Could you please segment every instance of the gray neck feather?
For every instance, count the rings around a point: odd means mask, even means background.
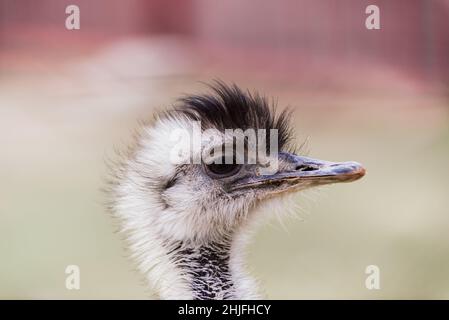
[[[208,244],[204,244],[197,246],[187,245],[181,242],[177,244],[171,254],[176,265],[184,272],[189,275],[191,281],[190,285],[194,299],[232,299],[235,295],[235,287],[229,267],[230,255],[230,241],[226,240]]]

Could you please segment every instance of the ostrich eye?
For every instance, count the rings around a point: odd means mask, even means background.
[[[217,164],[213,163],[206,166],[206,170],[209,176],[213,178],[222,178],[229,177],[236,174],[240,171],[241,167],[241,165],[237,164]]]

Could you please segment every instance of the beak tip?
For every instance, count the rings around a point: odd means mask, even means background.
[[[354,178],[354,180],[357,180],[361,178],[366,175],[366,170],[364,166],[361,164],[357,162],[353,162],[352,166],[353,168],[353,170],[351,174]]]

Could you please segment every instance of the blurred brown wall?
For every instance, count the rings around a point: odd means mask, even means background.
[[[8,27],[20,24],[43,26],[63,26],[66,17],[65,8],[71,4],[77,4],[80,9],[83,28],[91,28],[95,31],[119,35],[141,33],[164,33],[168,32],[191,33],[192,6],[192,0],[170,2],[161,0],[55,0],[0,0],[0,19],[2,27]]]
[[[205,41],[226,43],[233,46],[248,47],[255,47],[261,50],[288,51],[297,56],[317,56],[337,60],[370,60],[402,66],[431,77],[449,78],[449,0],[322,0],[318,1],[308,0],[288,0],[278,1],[262,0],[255,2],[232,0],[218,2],[203,0],[197,0],[196,32]],[[366,30],[365,25],[365,8],[372,3],[380,7],[381,30]]]
[[[141,0],[39,0],[0,0],[0,38],[9,36],[19,27],[28,26],[60,29],[64,24],[65,17],[64,8],[70,4],[77,4],[81,11],[82,30],[105,34],[111,37],[138,34],[182,34],[207,45],[262,51],[266,53],[279,52],[287,53],[291,57],[319,57],[338,61],[360,59],[397,65],[430,78],[449,79],[449,0],[443,0],[299,0],[287,0],[275,1],[269,0],[247,1],[231,0],[221,1],[199,0],[170,1],[154,0],[149,1]],[[365,25],[365,8],[370,4],[379,5],[381,13],[381,30],[366,30]]]

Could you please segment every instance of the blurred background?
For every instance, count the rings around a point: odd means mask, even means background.
[[[238,1],[86,0],[0,0],[0,298],[38,299],[149,298],[154,296],[142,284],[142,278],[128,261],[112,222],[103,207],[102,178],[106,172],[104,158],[113,154],[114,147],[126,144],[138,120],[150,118],[153,110],[170,107],[181,94],[203,92],[207,88],[200,82],[220,79],[276,97],[280,108],[290,105],[295,111],[295,126],[299,141],[307,140],[308,155],[335,161],[353,160],[364,163],[369,173],[358,183],[332,186],[300,197],[302,221],[290,221],[285,230],[275,223],[262,228],[250,248],[248,264],[273,299],[363,299],[422,298],[449,299],[449,0],[326,0]],[[81,290],[65,289],[65,267],[71,263],[81,267]],[[365,286],[365,267],[372,264],[379,266],[381,274],[381,290],[367,290]],[[81,30],[67,30],[65,7],[71,4],[80,6]],[[365,8],[372,3],[380,7],[381,30],[367,30]]]

